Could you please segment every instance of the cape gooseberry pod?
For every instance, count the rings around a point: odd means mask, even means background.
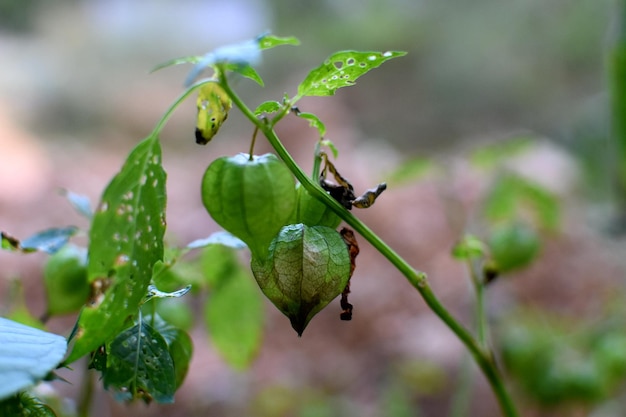
[[[295,181],[289,169],[273,154],[251,157],[242,153],[231,157],[224,157],[214,160],[207,169],[202,180],[202,202],[213,219],[223,228],[239,238],[247,244],[254,256],[266,258],[269,244],[283,226],[289,223],[296,206],[296,198]]]
[[[292,326],[300,336],[310,320],[344,290],[350,277],[350,258],[347,246],[337,231],[324,226],[309,226],[300,223],[283,227],[270,245],[268,258],[262,259],[252,256],[251,269],[262,291],[278,309],[290,319]]]
[[[328,206],[314,197],[299,183],[296,188],[297,190],[297,206],[294,215],[293,224],[302,223],[308,226],[325,226],[334,229],[340,224],[341,220],[338,215],[333,212]]]

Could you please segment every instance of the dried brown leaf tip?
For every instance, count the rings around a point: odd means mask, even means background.
[[[328,158],[327,153],[321,152],[320,155],[324,162],[324,167],[320,176],[320,185],[326,191],[337,201],[344,207],[350,211],[352,207],[361,208],[367,208],[373,205],[378,196],[387,188],[386,183],[382,183],[374,188],[366,190],[364,194],[358,197],[354,194],[354,189],[350,182],[339,173],[334,165]],[[331,173],[336,183],[326,180],[328,173]]]
[[[350,277],[346,286],[341,295],[340,305],[342,309],[340,316],[340,320],[348,321],[352,319],[353,305],[348,302],[348,295],[350,292],[350,280],[355,269],[355,260],[360,251],[354,233],[351,229],[344,227],[340,232],[340,234],[348,248],[350,259]]]

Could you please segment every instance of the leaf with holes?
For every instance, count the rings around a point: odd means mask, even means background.
[[[334,95],[336,90],[342,87],[354,85],[357,79],[372,69],[376,68],[388,60],[406,55],[406,52],[395,51],[379,52],[340,51],[332,55],[319,67],[311,71],[298,87],[298,97],[311,96],[329,96]]]
[[[123,401],[129,401],[135,399],[142,399],[147,402],[153,399],[160,403],[173,403],[176,383],[174,365],[166,341],[162,335],[145,322],[148,320],[140,320],[139,323],[119,334],[110,345],[107,360],[107,368],[103,375],[103,382],[106,389],[114,389],[116,399]]]
[[[98,347],[111,338],[120,330],[127,318],[137,313],[141,301],[146,294],[152,275],[153,265],[163,258],[163,236],[165,231],[166,175],[161,164],[161,148],[157,137],[149,137],[138,144],[130,154],[123,168],[113,179],[104,192],[99,207],[94,216],[90,232],[88,279],[92,287],[92,300],[82,311],[75,331],[76,343],[66,363],[70,363]]]

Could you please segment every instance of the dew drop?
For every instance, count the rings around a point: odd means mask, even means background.
[[[387,51],[383,53],[382,56],[384,57],[388,57],[392,56],[392,53],[389,51]]]

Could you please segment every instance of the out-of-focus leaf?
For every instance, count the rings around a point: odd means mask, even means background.
[[[534,138],[529,136],[520,136],[493,144],[481,147],[476,150],[470,155],[470,159],[473,164],[479,167],[488,169],[496,167],[502,164],[504,159],[517,156],[529,150],[532,146],[534,142]]]
[[[338,158],[339,153],[337,148],[334,143],[330,140],[329,139],[325,139],[320,142],[321,147],[322,146],[325,146],[329,148],[335,159]]]
[[[187,245],[187,248],[192,249],[196,249],[205,247],[211,245],[221,245],[229,247],[236,249],[243,249],[247,247],[245,243],[241,240],[230,233],[225,231],[219,231],[212,234],[208,237],[203,239],[199,239],[192,242]]]
[[[221,282],[228,279],[232,275],[241,267],[236,252],[230,247],[219,245],[211,245],[202,250],[200,261],[200,266],[206,283],[211,289],[221,284]]]
[[[187,56],[183,57],[172,59],[160,64],[153,68],[150,72],[155,72],[164,68],[177,65],[189,63],[196,64],[203,60],[203,56]]]
[[[238,73],[244,77],[256,82],[258,84],[263,87],[264,83],[262,79],[255,69],[251,65],[245,64],[225,64],[224,69],[232,71]]]
[[[406,55],[406,52],[393,51],[381,52],[340,51],[332,55],[320,66],[312,70],[301,83],[298,88],[298,97],[311,96],[329,96],[334,95],[336,90],[342,87],[353,86],[358,78],[387,61],[394,58]]]
[[[265,34],[267,35],[262,35],[259,39],[259,45],[262,51],[264,50],[284,45],[299,45],[300,41],[294,37],[280,37],[269,34]]]
[[[184,84],[186,87],[190,86],[203,71],[207,68],[217,64],[232,65],[244,67],[247,66],[256,65],[261,60],[261,51],[259,43],[259,39],[252,39],[243,42],[218,48],[204,55],[196,64],[186,79]],[[233,67],[229,67],[231,70]]]
[[[15,251],[20,249],[20,244],[19,240],[13,237],[7,233],[2,231],[1,233],[0,231],[1,244],[1,248],[5,250]]]
[[[44,285],[46,290],[47,308],[46,312],[48,316],[76,312],[86,303],[90,293],[90,288],[87,278],[87,250],[69,243],[48,259],[44,269]]]
[[[47,405],[43,403],[37,398],[25,393],[21,393],[0,401],[0,416],[15,417],[56,417],[56,415],[52,409]]]
[[[499,222],[514,221],[524,218],[523,214],[530,212],[535,220],[538,226],[550,230],[558,230],[560,219],[560,206],[556,196],[538,184],[517,175],[501,175],[491,189],[485,201],[484,209],[485,215],[491,222]]]
[[[112,342],[108,353],[107,368],[103,376],[103,382],[106,389],[116,389],[116,398],[126,401],[140,398],[148,402],[153,399],[160,403],[173,403],[176,381],[173,361],[168,349],[168,345],[162,335],[145,322],[148,320],[140,320],[139,323],[119,334]]]
[[[60,191],[62,195],[66,197],[69,202],[76,211],[85,218],[90,219],[93,217],[93,211],[91,207],[91,203],[88,197],[83,195],[77,194],[71,191],[65,189],[61,189]]]
[[[300,112],[298,116],[309,121],[310,126],[317,129],[321,138],[324,136],[326,132],[326,128],[324,124],[316,115],[312,113]]]
[[[40,381],[60,363],[67,349],[67,341],[63,337],[24,325],[4,318],[0,318],[0,401]]]
[[[282,104],[280,102],[274,101],[268,101],[261,103],[254,111],[254,115],[259,116],[263,114],[270,114],[278,111],[282,108]]]
[[[122,169],[107,186],[93,220],[90,235],[88,278],[92,286],[93,297],[89,304],[83,309],[79,318],[75,344],[66,362],[70,363],[98,347],[111,338],[119,331],[128,317],[135,315],[151,281],[154,264],[163,258],[163,237],[165,230],[166,176],[161,163],[161,148],[157,137],[149,137],[137,145],[128,157]]]
[[[35,234],[21,241],[20,246],[22,250],[27,252],[40,251],[52,254],[56,252],[64,246],[68,242],[70,237],[74,235],[79,229],[73,225],[68,227],[60,228],[52,228]]]
[[[234,368],[243,369],[249,365],[256,355],[262,339],[263,317],[263,305],[260,291],[252,278],[243,268],[239,267],[228,276],[221,279],[219,285],[213,287],[205,307],[205,320],[211,340],[224,359]]]

